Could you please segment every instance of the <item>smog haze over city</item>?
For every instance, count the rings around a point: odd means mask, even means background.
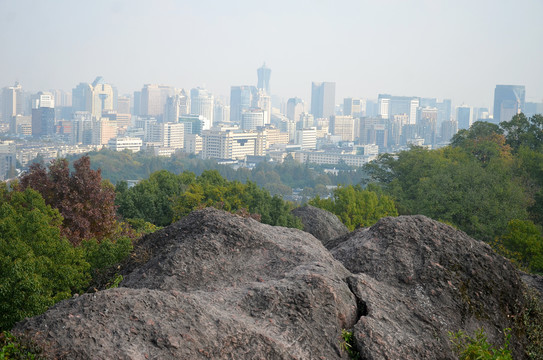
[[[67,0],[52,1],[0,0],[0,87],[11,86],[17,81],[28,91],[60,89],[70,92],[79,82],[91,82],[99,75],[118,88],[119,94],[130,94],[148,83],[168,85],[188,89],[199,86],[205,87],[216,96],[229,97],[231,85],[256,84],[256,69],[264,63],[271,69],[271,93],[285,99],[298,96],[310,102],[312,81],[336,82],[336,104],[346,97],[376,99],[379,93],[452,99],[454,105],[466,104],[492,109],[495,84],[525,85],[526,101],[541,102],[543,98],[543,26],[541,21],[543,2],[539,0],[425,1],[386,0],[382,1],[184,1],[98,0],[90,2]]]

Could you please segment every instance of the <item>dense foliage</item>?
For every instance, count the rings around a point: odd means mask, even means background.
[[[66,298],[85,287],[89,279],[89,265],[85,260],[82,249],[73,247],[60,233],[61,217],[57,210],[47,205],[39,193],[29,188],[23,191],[8,191],[4,184],[0,192],[0,330],[9,328],[18,320],[41,313],[56,302]]]
[[[351,231],[359,227],[365,227],[370,226],[377,222],[380,218],[387,216],[397,216],[398,214],[395,206],[390,197],[374,191],[366,190],[362,189],[360,185],[350,186],[340,186],[334,192],[333,198],[321,199],[319,196],[309,201],[309,204],[326,210],[336,214],[339,218]]]
[[[36,162],[30,168],[29,172],[21,178],[21,189],[32,188],[41,194],[47,204],[59,211],[63,218],[62,232],[75,246],[83,240],[94,239],[101,240],[112,235],[116,229],[115,192],[111,184],[102,182],[100,170],[91,170],[90,165],[90,160],[88,156],[84,156],[73,163],[74,171],[70,173],[69,164],[66,159],[58,159],[54,161],[47,168]]]
[[[127,219],[141,219],[159,226],[164,226],[188,214],[195,209],[208,206],[212,206],[231,212],[247,212],[251,214],[257,214],[262,223],[291,227],[301,227],[300,221],[290,214],[291,205],[277,196],[271,196],[269,192],[256,186],[253,182],[242,183],[238,181],[229,181],[222,177],[218,171],[214,170],[204,171],[198,178],[194,173],[186,172],[176,175],[165,170],[161,170],[129,189],[123,181],[116,186],[118,210],[120,215]]]

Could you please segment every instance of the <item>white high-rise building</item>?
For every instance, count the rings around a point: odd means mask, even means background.
[[[3,122],[8,123],[10,122],[13,116],[19,115],[23,115],[23,98],[22,87],[18,82],[14,86],[8,87],[2,89],[2,97],[0,102],[2,105],[1,111],[2,117]]]
[[[263,110],[264,112],[264,124],[266,125],[271,123],[271,100],[270,96],[266,94],[263,90],[259,90],[258,96],[257,107]]]
[[[197,115],[201,115],[207,119],[208,119],[210,125],[213,126],[214,116],[214,96],[205,89],[199,87],[191,90],[191,114]]]
[[[380,118],[386,120],[390,119],[395,115],[407,114],[409,117],[409,124],[413,125],[416,124],[417,116],[417,110],[419,107],[420,99],[417,97],[393,96],[385,94],[379,94],[378,99],[378,114]]]
[[[266,148],[266,131],[244,131],[229,129],[213,128],[211,129],[202,131],[202,150],[201,154],[203,158],[236,159],[244,159],[249,155],[263,156]]]
[[[33,96],[32,101],[32,109],[45,108],[54,108],[55,106],[55,100],[53,94],[50,92],[38,92],[37,94]]]
[[[296,131],[296,139],[295,143],[302,146],[301,147],[302,150],[311,150],[316,149],[317,140],[317,132],[315,126],[310,128],[306,128]]]
[[[255,130],[259,127],[265,126],[265,111],[259,108],[255,109],[251,109],[247,110],[242,113],[241,124],[241,128],[244,130]]]

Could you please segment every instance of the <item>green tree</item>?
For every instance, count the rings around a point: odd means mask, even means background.
[[[360,185],[339,186],[334,192],[333,198],[323,199],[317,197],[309,201],[310,205],[322,208],[337,215],[340,219],[351,231],[358,227],[365,227],[370,226],[377,222],[380,218],[388,216],[397,216],[398,213],[394,204],[390,197],[370,190],[363,190]]]
[[[39,193],[29,188],[22,191],[8,191],[5,183],[0,190],[0,330],[9,329],[16,322],[26,317],[40,314],[56,302],[71,296],[73,292],[83,289],[88,280],[89,264],[85,261],[82,250],[74,247],[61,235],[60,228],[62,218],[58,211],[47,205]]]
[[[179,196],[194,182],[195,178],[194,173],[186,172],[176,175],[166,170],[161,170],[151,174],[148,180],[143,180],[129,190],[125,182],[118,183],[116,189],[117,194],[116,203],[118,206],[118,212],[124,219],[142,219],[157,226],[165,226],[170,224],[174,216],[173,211],[173,199]]]
[[[533,150],[541,151],[543,148],[543,115],[539,114],[528,118],[522,113],[516,115],[509,121],[501,122],[500,125],[506,135],[507,142],[516,152],[521,146],[525,146]]]
[[[509,222],[505,233],[498,240],[514,256],[514,260],[523,267],[532,272],[543,273],[543,235],[541,231],[533,222],[526,220],[520,220],[514,219]]]
[[[173,211],[175,220],[179,219],[196,209],[204,207],[211,206],[231,212],[241,212],[246,211],[252,214],[258,214],[262,222],[266,224],[302,228],[302,223],[290,213],[292,206],[277,196],[272,197],[269,192],[264,189],[259,188],[255,183],[250,181],[245,184],[235,181],[229,181],[225,179],[215,170],[205,171],[190,185],[186,191],[174,199]]]
[[[437,220],[454,224],[470,235],[481,240],[490,241],[504,232],[508,222],[513,219],[527,219],[527,211],[528,199],[519,181],[513,177],[513,170],[510,162],[500,157],[491,159],[487,162],[482,162],[469,152],[460,147],[449,147],[431,151],[416,147],[393,156],[384,156],[367,168],[372,179],[380,184],[386,193],[394,199],[400,214],[422,214]]]

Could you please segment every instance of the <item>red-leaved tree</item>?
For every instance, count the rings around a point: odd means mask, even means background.
[[[20,179],[21,190],[30,187],[41,193],[47,205],[58,209],[64,219],[61,231],[74,245],[79,245],[83,239],[95,238],[99,241],[113,234],[116,227],[116,221],[115,192],[113,187],[103,183],[100,169],[94,171],[90,167],[90,159],[87,155],[73,162],[74,171],[70,173],[69,164],[66,159],[58,159],[51,162],[47,168],[37,163],[31,165],[29,172]]]

